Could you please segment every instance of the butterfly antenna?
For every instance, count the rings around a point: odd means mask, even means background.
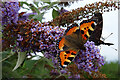
[[[114,33],[112,33],[107,37],[105,38],[101,37],[103,40],[104,41],[110,36]],[[111,43],[103,43],[106,45],[110,46],[111,45],[115,45]],[[117,49],[112,47],[110,48],[113,48],[116,52],[117,50]]]
[[[110,35],[109,35],[105,38],[101,37],[103,44],[106,45],[110,46],[111,45],[115,45],[112,43],[106,43],[104,42],[107,38],[113,34],[112,32]]]
[[[104,42],[108,37],[112,35],[114,33],[112,33],[105,38],[101,37]]]
[[[117,49],[112,47],[110,48],[113,48],[116,52],[117,50]]]

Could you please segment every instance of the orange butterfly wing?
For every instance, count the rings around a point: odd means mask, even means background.
[[[69,35],[76,31],[76,30],[78,27],[78,25],[76,24],[71,25],[68,29],[67,27],[67,30],[66,30],[64,35]],[[58,41],[56,47],[58,50],[63,50],[65,39],[65,37],[61,37]]]
[[[70,62],[71,64],[71,62],[75,57],[77,52],[75,51],[71,51],[73,50],[69,51],[64,51],[60,52],[59,56],[60,64],[62,67],[66,67]]]
[[[87,40],[90,36],[93,31],[94,31],[96,23],[93,21],[86,21],[88,20],[84,21],[80,24],[80,29],[82,36],[84,39],[85,40]]]

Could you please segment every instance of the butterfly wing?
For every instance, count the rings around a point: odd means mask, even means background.
[[[101,13],[95,13],[95,14],[92,18],[93,21],[94,19],[97,23],[97,24],[93,33],[92,32],[90,39],[89,37],[89,41],[91,41],[95,42],[95,45],[105,44],[106,45],[114,45],[111,43],[106,43],[101,40],[100,39],[102,34],[103,24],[103,18]]]
[[[98,45],[101,37],[103,25],[103,21],[102,14],[100,13],[96,13],[94,17],[93,15],[93,18],[91,19],[93,19],[97,22],[98,22],[94,31],[92,35],[91,33],[91,38],[90,36],[89,40],[95,42],[96,45]]]
[[[96,22],[90,20],[86,20],[82,22],[79,28],[75,28],[77,29],[69,35],[65,35],[64,39],[65,39],[64,43],[65,42],[64,44],[66,48],[67,46],[66,50],[67,49],[69,48],[69,49],[77,51],[77,50],[81,49],[85,50],[84,45],[94,30],[96,23]],[[63,50],[65,50],[64,48]]]
[[[78,25],[76,24],[74,24],[72,25],[68,28],[67,29],[65,32],[64,36],[59,39],[56,46],[58,50],[62,50],[61,51],[58,56],[60,64],[60,66],[64,68],[65,67],[75,58],[77,51],[72,50],[71,46],[73,46],[69,44],[71,44],[69,40],[68,40],[65,38],[71,35],[79,29]],[[78,36],[76,35],[74,35],[74,38]],[[70,37],[69,38],[70,40]],[[73,45],[74,45],[74,44],[73,43]]]
[[[91,35],[94,31],[96,24],[96,22],[92,20],[84,20],[84,21],[80,23],[80,31],[83,38],[85,42],[86,42]]]
[[[66,29],[64,36],[59,39],[56,44],[56,47],[57,49],[62,51],[63,50],[67,50],[68,48],[68,46],[66,44],[67,40],[65,39],[65,35],[66,36],[70,35],[78,29],[78,25],[76,24],[74,24],[72,25]]]
[[[60,52],[59,57],[60,66],[64,68],[65,66],[66,68],[68,64],[71,63],[71,62],[75,57],[77,53],[78,52],[72,50],[70,51],[64,51]]]

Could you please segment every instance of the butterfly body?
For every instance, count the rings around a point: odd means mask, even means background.
[[[95,45],[100,46],[98,45],[102,45],[101,44],[110,46],[111,45],[115,45],[112,43],[105,43],[104,41],[100,40],[98,41],[94,41],[95,43]]]

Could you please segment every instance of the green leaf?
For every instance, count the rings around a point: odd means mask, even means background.
[[[31,14],[33,15],[29,15],[29,19],[31,19],[36,15]]]
[[[46,6],[41,7],[41,10],[46,9],[48,9],[48,5]]]
[[[28,6],[29,6],[31,5],[26,2],[20,2],[20,6],[24,6],[22,5],[25,4]]]
[[[53,8],[52,15],[53,19],[55,19],[58,15],[59,17],[59,12],[54,9]]]
[[[19,66],[20,68],[21,63],[22,64],[26,57],[26,52],[20,52],[22,53],[18,52],[18,59],[16,65],[12,71],[16,70]]]
[[[16,63],[17,59],[17,54],[15,52],[13,56],[11,53],[11,52],[12,51],[8,50],[3,52],[2,53],[3,56],[5,52],[5,55],[7,51],[8,52],[5,58],[10,55],[11,55],[10,57],[2,61],[2,66],[5,66],[3,67],[2,68],[2,76],[3,78],[7,77],[11,78],[10,77],[18,78],[22,78],[20,77],[24,76],[19,73],[22,71],[20,67],[18,70],[12,71],[13,68]],[[3,59],[4,59],[4,58],[3,57]],[[18,71],[19,70],[21,71]],[[7,74],[6,75],[6,73],[7,73]]]
[[[23,9],[30,10],[29,8],[22,7]]]
[[[46,63],[47,65],[46,58],[42,57],[41,59],[37,60],[36,61],[33,65],[34,66],[30,66],[32,67],[31,72],[32,70],[31,74],[38,78],[42,78],[51,77],[49,75],[49,71],[44,67],[45,65]]]
[[[31,67],[35,65],[34,64],[38,61],[36,60],[26,60],[23,65],[23,68],[25,68],[29,69],[29,71],[34,67]]]
[[[31,5],[26,2],[20,2],[20,6],[24,9],[30,10],[30,8],[27,8],[23,6],[24,4],[28,6],[29,7]]]
[[[40,20],[38,21],[42,22],[43,16],[45,14],[40,14],[33,16],[33,19]]]
[[[41,0],[42,2],[50,4],[51,3],[50,0]]]
[[[50,2],[49,8],[52,8],[54,5],[60,3],[58,2],[52,2],[51,4]]]
[[[35,14],[37,11],[38,15],[40,13],[39,9],[32,4],[31,3],[29,7]]]
[[[52,61],[52,60],[45,58],[46,63],[52,67],[54,67]]]
[[[7,51],[0,52],[1,55],[2,53],[2,59],[8,56],[8,55],[12,55],[10,54],[11,50],[7,50]]]
[[[38,7],[39,2],[34,2],[34,3],[38,8],[39,6]]]
[[[58,10],[59,10],[59,7],[57,6],[53,6]]]

